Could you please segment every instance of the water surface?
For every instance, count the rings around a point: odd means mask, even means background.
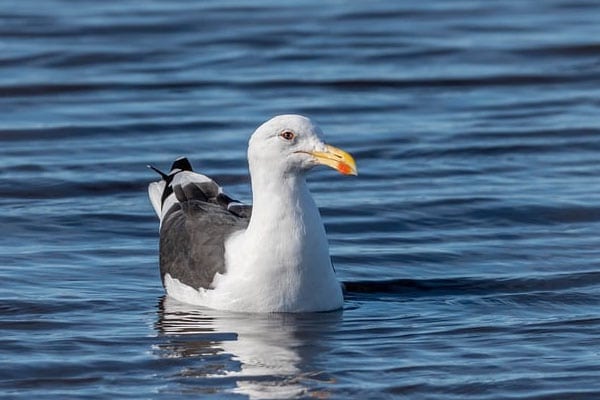
[[[0,249],[0,392],[3,398],[232,398],[590,399],[600,396],[600,130],[598,123],[600,91],[600,10],[595,2],[558,0],[538,1],[321,2],[306,0],[283,6],[279,2],[83,1],[49,0],[0,3],[0,199],[3,232]],[[295,315],[260,315],[228,313],[190,307],[165,298],[158,273],[158,223],[146,196],[146,184],[157,177],[144,166],[149,162],[165,169],[175,157],[187,154],[197,169],[213,177],[241,200],[251,200],[245,156],[246,142],[253,129],[272,115],[291,112],[309,115],[321,125],[329,142],[352,152],[361,175],[351,179],[322,168],[311,175],[310,187],[322,211],[338,276],[349,289],[343,312]]]

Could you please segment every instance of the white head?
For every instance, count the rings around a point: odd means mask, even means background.
[[[267,168],[286,174],[301,174],[320,164],[329,166],[344,174],[357,175],[355,162],[351,155],[340,149],[327,145],[323,141],[323,133],[309,118],[299,115],[281,115],[273,118],[259,126],[249,140],[248,157],[251,170]]]

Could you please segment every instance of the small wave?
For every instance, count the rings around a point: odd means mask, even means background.
[[[101,91],[120,92],[166,90],[172,90],[184,89],[188,90],[233,88],[238,89],[274,89],[288,90],[296,88],[309,89],[320,89],[327,88],[333,90],[347,92],[394,89],[457,87],[462,88],[471,87],[514,86],[546,85],[580,83],[590,84],[600,81],[600,74],[593,73],[579,74],[506,74],[489,76],[461,77],[444,77],[400,79],[391,78],[327,79],[297,79],[277,78],[254,80],[198,80],[140,83],[112,82],[101,83],[85,82],[61,83],[47,83],[24,85],[5,85],[0,87],[0,97],[19,97],[50,96],[59,94],[94,93]]]
[[[513,50],[512,52],[516,54],[529,56],[534,55],[538,56],[563,57],[597,57],[600,51],[600,43],[590,43],[588,44],[579,44],[565,45],[551,46],[531,47]]]
[[[104,138],[117,135],[126,135],[130,136],[142,134],[145,137],[155,135],[163,136],[172,132],[206,130],[217,130],[231,127],[233,122],[227,121],[223,122],[205,119],[202,120],[178,121],[131,123],[122,122],[120,123],[96,125],[77,125],[49,126],[38,128],[16,129],[0,129],[0,142],[15,142],[20,141],[43,140],[56,141],[57,139],[70,138],[79,138],[83,137],[90,138]]]
[[[101,196],[112,195],[120,193],[143,193],[146,188],[146,182],[139,182],[108,180],[101,181],[97,180],[92,182],[72,182],[59,179],[45,179],[40,181],[34,186],[0,185],[0,196],[5,199],[37,199],[60,198],[67,198],[91,196]]]
[[[347,294],[351,295],[360,294],[395,294],[409,297],[420,296],[445,296],[452,295],[456,296],[523,293],[559,291],[590,286],[600,285],[600,272],[584,272],[575,274],[561,274],[521,278],[500,278],[490,279],[466,277],[431,279],[397,279],[377,281],[366,280],[362,281],[348,281],[344,283]]]

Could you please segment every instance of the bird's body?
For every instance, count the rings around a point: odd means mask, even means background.
[[[308,189],[305,179],[306,172],[316,164],[331,165],[343,173],[356,173],[354,162],[347,153],[322,143],[319,130],[305,117],[290,115],[276,117],[259,127],[250,140],[248,154],[253,194],[253,207],[245,206],[225,195],[220,187],[208,177],[192,172],[187,159],[180,159],[175,162],[169,175],[163,174],[163,180],[149,184],[149,192],[152,203],[161,220],[160,237],[160,263],[161,275],[167,293],[178,300],[217,309],[257,312],[296,312],[336,310],[343,306],[343,295],[331,263],[326,235],[319,211]]]

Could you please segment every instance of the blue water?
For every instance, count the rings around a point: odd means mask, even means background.
[[[0,211],[0,396],[4,399],[227,398],[600,399],[600,9],[597,2],[584,0],[327,2],[304,0],[285,5],[275,1],[32,1],[0,2]],[[300,315],[235,314],[190,307],[165,298],[158,272],[158,222],[147,199],[146,184],[157,177],[144,166],[149,162],[165,169],[181,154],[243,201],[251,200],[245,156],[247,139],[256,126],[273,115],[290,112],[307,114],[321,125],[329,142],[354,154],[361,174],[353,179],[322,168],[311,175],[310,186],[325,221],[337,273],[349,290],[343,312]]]

